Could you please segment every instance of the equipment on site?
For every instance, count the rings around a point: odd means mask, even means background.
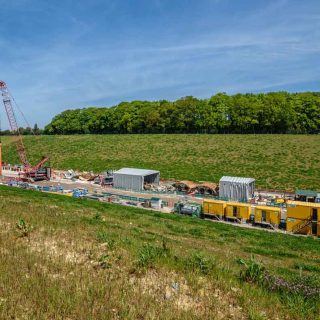
[[[43,168],[42,166],[47,162],[49,158],[44,155],[40,162],[33,167],[28,161],[22,137],[20,133],[16,117],[13,106],[11,97],[7,86],[5,82],[0,80],[0,90],[5,109],[8,119],[10,127],[12,132],[15,136],[15,140],[19,157],[22,165],[22,170],[19,174],[19,179],[24,180],[34,181],[38,180],[50,180],[51,172],[50,168]]]
[[[88,194],[88,190],[84,188],[76,188],[78,189],[73,189],[73,193],[72,196],[76,198],[81,198],[87,195]]]
[[[180,202],[175,204],[174,211],[175,212],[180,214],[189,215],[193,217],[201,218],[202,216],[202,207],[200,204],[192,203],[184,203]]]

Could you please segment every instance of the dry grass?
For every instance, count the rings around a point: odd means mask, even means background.
[[[45,154],[50,155],[52,167],[59,168],[101,171],[107,169],[125,167],[132,167],[151,168],[160,170],[163,177],[185,180],[206,181],[218,182],[222,175],[248,176],[256,178],[258,185],[264,188],[279,189],[290,189],[301,188],[320,189],[320,136],[294,135],[79,135],[77,136],[57,136],[25,137],[25,143],[31,160],[34,164]],[[4,160],[13,163],[18,163],[15,147],[10,138],[4,137]]]
[[[315,267],[320,261],[320,239],[293,237],[261,231],[241,229],[226,225],[179,216],[146,211],[137,209],[15,189],[0,187],[0,318],[27,319],[300,319],[315,319],[320,310],[319,303],[302,301],[293,297],[285,298],[275,293],[268,292],[256,285],[241,282],[239,278],[240,267],[237,262],[237,258],[247,258],[256,250],[264,248],[262,254],[256,254],[270,272],[289,278],[304,275],[319,276]],[[23,218],[29,229],[28,235],[22,237],[16,227],[18,220]],[[308,270],[296,269],[300,265],[309,266]]]

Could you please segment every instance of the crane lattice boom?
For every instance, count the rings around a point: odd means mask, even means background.
[[[19,156],[21,162],[26,170],[28,170],[30,166],[30,165],[27,159],[26,153],[22,139],[22,138],[19,133],[19,129],[14,111],[12,104],[11,98],[6,84],[4,81],[0,81],[0,89],[2,96],[3,101],[8,119],[12,132],[17,134],[17,138],[16,143],[17,149]]]
[[[19,127],[17,121],[14,110],[11,97],[7,86],[5,82],[0,80],[0,90],[2,97],[5,109],[7,115],[11,130],[16,136],[16,143],[17,149],[22,166],[23,164],[23,169],[26,177],[34,176],[38,174],[37,172],[40,168],[48,159],[48,157],[43,157],[39,163],[33,167],[30,164],[27,159],[26,151],[23,142],[22,137],[19,131]]]

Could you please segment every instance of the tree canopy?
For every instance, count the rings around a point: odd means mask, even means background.
[[[224,93],[219,93],[208,99],[199,99],[189,96],[173,101],[140,101],[124,102],[112,107],[92,107],[81,109],[67,110],[55,116],[45,128],[44,133],[49,134],[77,134],[132,133],[136,134],[141,133],[292,133],[311,134],[320,133],[320,93],[309,92],[301,93],[274,92],[270,93],[228,95]]]

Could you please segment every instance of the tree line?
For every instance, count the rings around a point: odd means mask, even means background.
[[[67,110],[54,117],[44,130],[44,134],[96,134],[115,133],[126,134],[131,133],[135,134],[144,133],[306,133],[313,134],[320,133],[320,93],[308,92],[302,93],[274,92],[273,93],[245,94],[228,95],[224,93],[219,93],[208,99],[200,99],[190,96],[173,101],[141,101],[123,102],[111,108],[93,107],[81,109]]]
[[[39,135],[43,134],[44,130],[39,128],[37,124],[35,124],[33,128],[26,126],[28,127],[22,128],[24,127],[19,127],[19,134],[24,135]],[[12,132],[11,130],[7,129],[5,130],[0,130],[0,136],[4,136],[17,135],[17,132]]]

